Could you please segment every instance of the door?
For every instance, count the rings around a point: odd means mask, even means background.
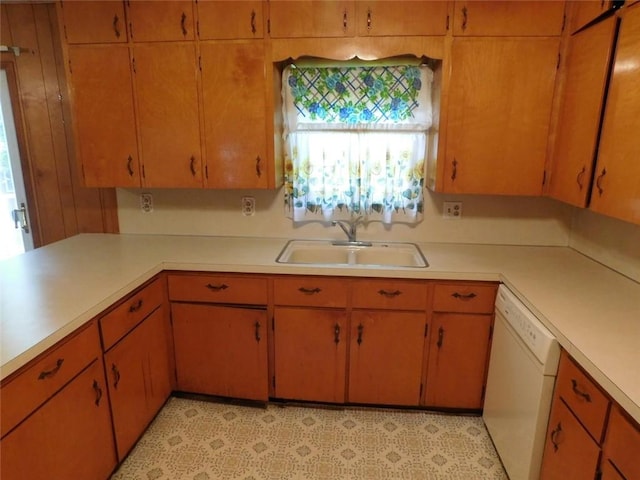
[[[1,86],[0,91],[1,100],[0,119],[0,259],[8,258],[34,248],[34,244],[30,226],[25,186],[22,171],[11,98],[11,91],[15,92],[16,88],[10,88],[9,82],[16,82],[11,70],[6,70],[3,65],[0,77]]]

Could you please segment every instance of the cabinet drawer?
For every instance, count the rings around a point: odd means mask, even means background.
[[[381,309],[412,310],[425,310],[427,306],[427,283],[423,282],[413,282],[390,280],[368,280],[364,281],[356,281],[353,288],[353,308]]]
[[[638,454],[640,451],[640,429],[635,425],[621,413],[618,407],[613,407],[609,419],[608,428],[606,436],[606,441],[604,449],[605,455],[617,468],[626,479],[640,479],[640,463],[638,460]]]
[[[436,284],[434,289],[433,308],[434,311],[467,313],[493,313],[494,309],[495,297],[497,289],[497,285],[478,284],[458,282],[449,284]]]
[[[586,429],[598,443],[601,443],[606,418],[609,406],[609,400],[590,378],[577,367],[567,354],[563,352],[560,362],[556,386],[559,396],[564,400]]]
[[[215,275],[168,275],[168,281],[169,297],[171,301],[205,302],[210,303],[247,304],[263,305],[267,303],[267,279],[248,276],[220,275]]]
[[[283,278],[277,278],[274,282],[274,294],[275,304],[280,305],[309,306],[340,307],[346,307],[349,284],[347,280],[339,278],[314,277],[300,276],[301,277]]]
[[[157,279],[146,287],[130,296],[116,307],[100,319],[100,325],[104,350],[107,350],[159,306],[162,304],[163,298],[162,280]]]
[[[41,357],[11,380],[1,387],[2,412],[1,419],[1,434],[2,437],[73,378],[96,358],[100,355],[100,348],[97,324],[93,321],[87,328],[65,340]]]

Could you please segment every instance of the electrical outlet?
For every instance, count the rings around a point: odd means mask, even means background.
[[[242,197],[241,206],[241,210],[243,215],[246,216],[253,216],[255,213],[255,198],[253,197]]]
[[[454,201],[444,201],[443,204],[443,218],[448,219],[460,219],[462,216],[462,202]]]
[[[145,213],[149,213],[153,212],[153,197],[151,193],[142,193],[140,196],[140,204],[141,210]]]

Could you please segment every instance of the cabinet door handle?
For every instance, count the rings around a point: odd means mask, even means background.
[[[137,302],[129,307],[129,313],[133,313],[139,311],[143,304],[143,300],[141,299],[140,298]]]
[[[577,174],[576,181],[579,187],[579,189],[581,192],[584,186],[583,181],[584,176],[586,172],[586,168],[587,167],[583,166],[580,172]]]
[[[472,292],[472,293],[465,294],[457,292],[454,292],[451,296],[459,300],[466,301],[470,300],[476,297],[477,296],[476,294]]]
[[[371,30],[372,22],[372,12],[370,8],[369,8],[367,12],[367,30],[369,31]]]
[[[117,37],[115,38],[120,38],[121,32],[120,34],[119,23],[119,18],[116,13],[113,19],[113,23],[112,23],[115,36]]]
[[[43,371],[39,374],[38,379],[39,380],[43,380],[50,377],[54,376],[60,369],[63,363],[64,363],[64,358],[61,358],[57,359],[56,364],[52,369]]]
[[[186,22],[187,17],[185,13],[183,11],[181,18],[181,28],[183,36],[185,36],[187,35]]]
[[[218,285],[214,285],[210,283],[205,286],[210,290],[216,292],[222,291],[230,287],[227,286],[229,285],[223,284],[225,283]]]
[[[341,332],[340,326],[337,322],[334,327],[334,342],[338,345],[340,341],[340,330]]]
[[[121,378],[121,375],[118,368],[114,363],[111,368],[114,380],[113,387],[114,385],[114,389],[117,389],[119,383]]]
[[[573,392],[578,396],[584,399],[586,402],[591,403],[592,401],[590,395],[586,392],[581,391],[578,386],[578,382],[574,379],[571,379],[572,387]]]
[[[558,452],[559,444],[557,440],[557,436],[562,432],[562,429],[561,422],[558,422],[558,425],[552,431],[550,435],[550,439],[553,445],[554,452]]]
[[[445,332],[442,326],[440,326],[438,330],[438,334],[437,347],[440,348],[441,348],[443,344],[444,334]]]
[[[321,292],[321,289],[318,287],[312,288],[314,289],[310,289],[303,287],[301,287],[297,290],[306,295],[313,295]]]
[[[347,30],[348,20],[347,11],[346,8],[343,12],[343,32],[346,32]]]
[[[192,176],[196,177],[196,172],[195,163],[196,161],[195,156],[191,156],[190,159],[190,170],[192,174]]]
[[[357,340],[358,345],[360,345],[362,344],[362,340],[364,327],[362,324],[359,324],[357,328],[358,333]]]
[[[133,158],[130,154],[127,159],[127,169],[130,176],[132,176],[134,175],[134,171],[132,167]]]
[[[256,18],[256,14],[252,9],[250,22],[251,30],[252,34],[256,35],[256,24],[255,22]]]
[[[458,163],[454,156],[454,158],[452,162],[452,169],[451,180],[454,182],[457,176],[457,169]]]
[[[462,31],[465,31],[467,27],[468,19],[468,11],[466,6],[463,6],[462,11],[463,20],[462,21]]]
[[[256,158],[256,167],[255,165],[256,173],[257,177],[260,178],[261,176],[261,158],[262,157],[258,156]]]
[[[255,330],[255,338],[258,343],[260,342],[261,338],[260,333],[260,329],[261,325],[259,321],[256,321],[255,326],[254,324]]]
[[[393,298],[402,294],[402,292],[398,290],[393,291],[389,291],[382,289],[377,292],[377,293],[388,298]]]
[[[99,385],[97,380],[94,379],[92,387],[96,395],[95,404],[97,406],[99,406],[103,395],[103,392]]]
[[[603,168],[601,174],[597,177],[596,182],[596,186],[600,195],[601,197],[604,191],[602,187],[602,181],[604,177],[607,173],[606,168]]]

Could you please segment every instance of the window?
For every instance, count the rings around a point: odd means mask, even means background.
[[[359,215],[386,223],[401,222],[417,223],[421,220],[423,211],[424,164],[426,154],[427,132],[432,123],[431,88],[433,73],[428,67],[414,62],[390,65],[370,64],[326,66],[311,63],[289,65],[283,72],[283,94],[285,154],[285,208],[294,221],[322,220],[326,221]]]

